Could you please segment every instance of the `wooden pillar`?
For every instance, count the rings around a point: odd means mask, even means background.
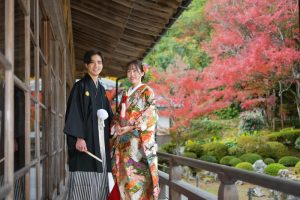
[[[168,199],[168,194],[167,191],[168,193],[167,189],[167,185],[163,184],[160,184],[160,188],[159,199]]]
[[[238,194],[237,189],[235,185],[235,180],[228,177],[224,174],[219,174],[219,178],[221,182],[218,192],[218,199],[223,200],[238,200]]]
[[[24,24],[25,30],[25,79],[25,83],[30,89],[30,50],[31,52],[30,46],[31,42],[30,35],[30,1],[26,1],[26,8],[27,12],[25,18],[25,26]],[[27,92],[25,92],[25,166],[29,165],[31,160],[30,145],[30,110],[31,106],[30,97],[31,95],[30,90]],[[30,175],[28,172],[25,176],[25,199],[30,199]]]
[[[49,22],[48,20],[44,22],[44,38],[46,38],[44,46],[45,47],[44,51],[46,57],[47,65],[44,69],[44,83],[49,83],[50,83],[50,85],[48,84],[45,87],[44,95],[45,99],[45,104],[47,108],[45,115],[45,128],[43,131],[43,137],[45,137],[45,152],[48,156],[46,157],[44,166],[45,166],[44,170],[45,170],[44,174],[45,178],[45,197],[46,199],[50,199],[50,185],[53,185],[50,181],[51,165],[51,142],[50,138],[51,128],[51,104],[50,95],[51,79],[51,69],[50,58],[51,56],[49,55],[51,51],[49,51],[50,45],[50,36],[49,31],[50,33],[50,27]]]
[[[169,189],[169,199],[172,200],[180,200],[181,194],[179,193],[175,190],[173,190],[172,185],[172,181],[181,180],[182,170],[182,168],[175,163],[172,158],[170,165],[170,173],[169,178],[170,182]]]
[[[66,94],[66,76],[67,60],[67,51],[65,46],[64,48],[64,56],[63,65],[62,86],[62,94],[61,94],[63,98],[62,107],[61,106],[62,117],[61,122],[62,120],[61,127],[62,131],[64,126],[64,115],[66,108],[66,103],[67,99]],[[65,164],[67,160],[66,157],[67,152],[66,143],[66,138],[64,133],[62,132],[61,132],[62,136],[62,141],[63,141],[62,145],[63,153],[62,165],[63,171],[63,177],[64,181],[63,184],[65,187],[66,183],[66,175]]]
[[[11,65],[11,69],[6,70],[5,77],[5,110],[4,114],[5,124],[5,131],[4,129],[5,137],[5,155],[4,176],[4,180],[5,184],[13,185],[14,175],[14,149],[12,148],[14,145],[14,0],[5,0],[5,56],[8,61]],[[7,200],[13,200],[13,191],[12,189],[6,197]]]
[[[39,40],[40,36],[40,23],[39,2],[40,1],[36,0],[34,2],[34,10],[35,8],[34,17],[34,39],[36,43],[36,45],[34,49],[34,65],[35,73],[34,71],[35,77],[35,97],[38,101],[39,97],[39,88],[40,83],[39,79],[40,65],[40,45]],[[40,105],[37,103],[35,103],[35,132],[36,132],[35,136],[36,153],[37,161],[38,161],[35,167],[36,167],[36,197],[38,200],[41,199],[41,189],[42,182],[41,167],[40,162],[41,164],[40,147]]]

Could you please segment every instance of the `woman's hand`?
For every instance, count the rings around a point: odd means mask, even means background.
[[[154,195],[154,199],[158,199],[159,197],[160,189],[157,185],[154,189],[153,194]]]
[[[85,140],[81,138],[77,138],[76,145],[76,149],[81,152],[86,152],[87,150],[87,148]]]
[[[122,135],[135,129],[135,126],[126,126],[124,127],[120,127],[117,133],[118,135]]]

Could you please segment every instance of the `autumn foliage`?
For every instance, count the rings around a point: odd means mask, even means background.
[[[194,70],[187,70],[183,68],[177,68],[172,66],[163,71],[157,71],[152,68],[153,79],[155,80],[149,83],[154,89],[157,97],[157,104],[160,108],[160,115],[169,116],[171,120],[172,126],[175,129],[179,127],[187,125],[188,121],[194,116],[194,112],[198,109],[198,102],[197,97],[201,96],[201,90],[195,90],[195,88],[199,88],[199,83],[197,75],[201,75],[198,71]]]
[[[274,98],[269,93],[272,89],[276,87],[278,80],[291,76],[292,70],[299,60],[300,56],[299,52],[296,48],[296,38],[299,42],[298,11],[297,0],[247,0],[243,1],[225,0],[211,0],[206,8],[207,15],[212,24],[214,31],[211,41],[206,44],[206,50],[214,59],[210,66],[204,70],[202,80],[207,83],[207,89],[212,89],[211,97],[216,97],[224,102],[239,101],[243,108],[247,109],[253,107],[260,106],[268,101],[268,98]]]
[[[163,71],[157,72],[153,71],[155,79],[152,84],[159,98],[158,102],[167,108],[160,113],[170,116],[176,124],[177,127],[185,124],[193,117],[206,114],[219,109],[227,107],[234,102],[240,104],[243,109],[251,109],[255,107],[259,107],[265,109],[269,106],[277,103],[278,82],[281,81],[285,84],[291,84],[299,79],[300,75],[299,64],[300,57],[299,50],[299,13],[297,0],[245,0],[241,1],[231,0],[209,0],[204,10],[207,21],[213,29],[212,33],[206,41],[199,42],[199,50],[204,49],[207,54],[213,59],[210,64],[202,70],[191,70],[182,68],[170,67]]]

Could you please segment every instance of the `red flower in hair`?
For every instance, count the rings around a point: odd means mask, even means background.
[[[149,69],[149,65],[147,64],[143,64],[143,70],[145,74],[146,74]]]

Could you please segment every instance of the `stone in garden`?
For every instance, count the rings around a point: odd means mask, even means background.
[[[281,192],[274,190],[270,189],[269,192],[269,197],[275,199],[281,199]]]
[[[282,178],[288,179],[289,177],[289,170],[287,169],[281,169],[278,171],[278,175],[281,179]]]
[[[256,186],[253,190],[253,195],[257,197],[261,197],[265,195],[263,193],[261,187]]]
[[[252,165],[255,172],[263,174],[264,173],[264,169],[268,166],[262,161],[264,160],[258,160]],[[253,189],[253,196],[260,197],[264,196],[263,192],[262,191],[261,187],[257,186]]]
[[[300,197],[296,197],[292,195],[287,195],[287,196],[286,200],[300,200]]]
[[[300,200],[300,198],[298,197],[296,197],[292,195],[286,194],[279,192],[277,192],[277,194],[276,198],[280,199],[278,198],[280,198],[288,200]],[[278,171],[278,176],[281,178],[285,179],[289,179],[289,180],[291,179],[291,175],[289,174],[289,170],[287,169],[282,169]]]
[[[263,173],[265,168],[266,168],[267,165],[262,161],[264,160],[258,160],[252,165],[255,172],[259,173]]]
[[[192,174],[191,170],[188,166],[184,166],[182,167],[183,171],[183,176],[185,179],[189,179],[189,178]]]
[[[240,180],[237,180],[235,183],[236,186],[239,186],[244,184],[244,182]]]

